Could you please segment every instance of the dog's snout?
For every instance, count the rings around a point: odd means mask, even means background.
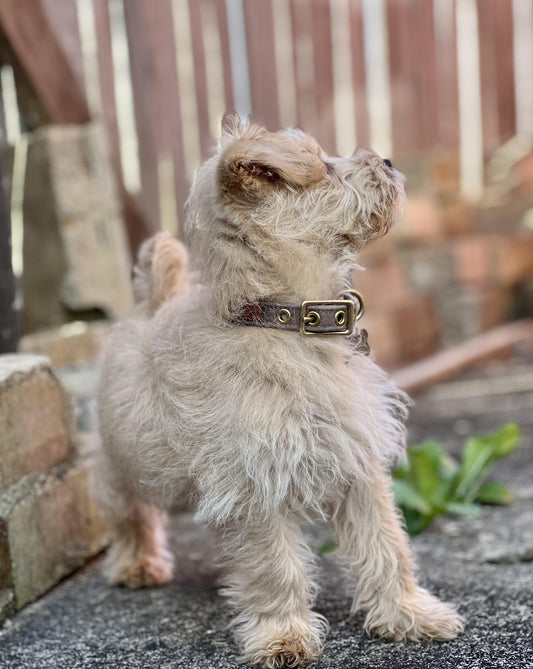
[[[383,161],[387,167],[392,168],[393,166],[390,160],[386,158],[382,160]]]

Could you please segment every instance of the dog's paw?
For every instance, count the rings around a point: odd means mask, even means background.
[[[173,565],[171,560],[166,557],[142,557],[134,560],[115,569],[108,569],[108,578],[110,585],[117,586],[125,586],[130,588],[155,587],[162,586],[171,581],[173,577]]]
[[[265,669],[276,669],[284,667],[295,667],[305,665],[318,658],[318,654],[305,643],[302,639],[297,637],[285,636],[268,642],[265,648],[257,649],[253,654],[248,656],[248,660],[252,666],[259,666]]]
[[[464,630],[464,621],[452,604],[442,602],[425,590],[420,588],[412,595],[405,598],[403,602],[387,605],[382,602],[368,613],[365,623],[365,630],[371,634],[396,641],[402,641],[407,640],[419,642],[425,642],[435,640],[452,640]]]
[[[276,624],[272,619],[264,620],[253,629],[252,633],[241,638],[244,648],[243,660],[253,666],[258,666],[264,669],[272,669],[296,667],[308,664],[321,656],[323,648],[323,640],[328,628],[327,621],[320,614],[312,613],[310,622],[304,622],[300,620],[293,621],[291,625]]]

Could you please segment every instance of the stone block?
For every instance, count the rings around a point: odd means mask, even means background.
[[[106,338],[111,328],[109,321],[97,321],[91,322],[77,321],[59,327],[30,334],[22,337],[19,346],[19,350],[24,353],[43,355],[50,359],[50,364],[54,368],[76,365],[93,361],[101,355]]]
[[[46,470],[69,456],[72,437],[72,410],[70,401],[48,367],[47,359],[39,356],[9,355],[0,355],[0,494],[28,473]]]
[[[0,498],[0,538],[3,537],[3,552],[9,551],[8,562],[4,561],[4,571],[9,567],[10,573],[5,582],[13,588],[15,609],[19,609],[45,592],[60,580],[81,566],[104,547],[107,541],[106,529],[89,495],[88,488],[88,467],[82,466],[70,469],[59,467],[47,474],[31,475],[14,486]]]
[[[14,613],[14,597],[12,588],[8,587],[3,587],[3,583],[0,590],[0,623],[10,616]]]
[[[431,294],[441,291],[454,283],[454,263],[451,249],[448,243],[439,243],[432,246],[398,250],[398,256],[405,267],[410,285],[416,293]]]
[[[97,310],[112,318],[122,317],[131,307],[130,261],[119,199],[102,128],[97,123],[81,126],[45,126],[32,134],[28,146],[24,201],[24,235],[22,288],[24,296],[24,323],[26,332],[53,326],[72,320],[72,312],[83,314]]]
[[[483,328],[483,300],[484,290],[477,287],[470,287],[461,291],[453,290],[443,291],[435,296],[437,318],[439,330],[441,337],[441,342],[445,347],[457,344],[482,332]]]

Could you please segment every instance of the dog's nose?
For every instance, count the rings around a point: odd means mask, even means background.
[[[388,159],[383,159],[383,161],[387,167],[392,168],[393,166],[390,160]]]

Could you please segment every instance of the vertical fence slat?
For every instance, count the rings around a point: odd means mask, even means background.
[[[112,151],[117,160],[117,166],[120,171],[120,161],[118,157],[120,153],[115,91],[113,62],[112,53],[110,20],[107,0],[93,0],[93,8],[98,49],[97,51],[100,88],[100,94],[102,105],[102,113],[107,129]]]
[[[508,140],[516,133],[516,110],[514,76],[513,45],[513,31],[512,0],[493,0],[491,4],[494,17],[494,47],[496,54],[496,70],[498,110],[499,121],[498,125],[500,144]]]
[[[492,0],[488,3],[483,0],[477,0],[481,79],[482,122],[484,153],[486,158],[514,133],[515,113],[513,68],[512,57],[512,18],[509,0]],[[509,53],[504,52],[509,48]]]
[[[349,3],[350,15],[350,39],[352,70],[352,82],[354,93],[356,132],[357,142],[358,146],[370,148],[370,132],[366,85],[365,55],[364,48],[364,31],[361,0],[353,0]]]
[[[128,236],[130,248],[133,258],[141,242],[155,230],[140,212],[136,198],[125,189],[122,175],[120,155],[120,143],[116,103],[111,29],[108,0],[93,0],[93,8],[97,41],[97,48],[98,68],[103,119],[106,127],[109,139],[113,165],[117,178],[123,209],[123,213]]]
[[[57,38],[67,57],[70,65],[81,87],[85,90],[85,80],[83,60],[80,37],[76,2],[59,2],[56,0],[42,0],[45,11],[52,26],[54,27]]]
[[[312,14],[313,56],[316,93],[321,103],[316,107],[318,118],[318,138],[325,150],[331,153],[336,153],[335,122],[335,113],[334,106],[335,102],[333,72],[331,18],[329,3],[322,0],[312,0],[311,10]]]
[[[253,118],[272,130],[277,130],[280,126],[277,79],[275,55],[272,0],[262,0],[258,3],[254,0],[244,0],[244,9],[247,37],[247,46],[249,65]]]
[[[293,51],[294,73],[296,96],[297,124],[309,133],[318,134],[317,113],[316,114],[317,102],[313,66],[312,22],[307,0],[291,0],[291,19],[293,35]]]
[[[124,11],[129,52],[130,69],[132,84],[136,128],[141,176],[141,187],[140,202],[151,229],[155,231],[160,227],[160,211],[158,177],[158,157],[152,108],[155,97],[155,82],[143,10],[143,0],[128,0],[124,5]]]
[[[201,149],[203,159],[207,158],[213,146],[213,139],[210,132],[206,68],[201,8],[201,4],[196,0],[189,0],[188,4],[190,20],[192,52],[194,64],[196,103]]]
[[[182,135],[182,123],[179,85],[176,58],[171,0],[159,0],[155,2],[143,2],[144,15],[152,66],[153,88],[152,112],[159,160],[168,158],[173,166],[176,209],[179,220],[183,223],[184,207],[188,194],[189,186],[186,174]]]
[[[217,13],[217,18],[221,48],[222,63],[225,104],[225,109],[226,113],[235,111],[235,104],[233,90],[233,85],[230,48],[229,43],[229,35],[226,4],[225,0],[215,0]]]
[[[434,0],[419,0],[411,8],[411,24],[415,29],[418,38],[415,42],[417,49],[415,64],[418,71],[416,96],[420,109],[422,124],[421,128],[422,136],[420,140],[424,150],[431,150],[438,142],[438,115],[436,98],[438,86],[436,76],[436,62],[434,28]]]
[[[436,73],[438,84],[436,91],[436,108],[438,128],[438,136],[440,144],[453,150],[457,150],[459,142],[459,128],[457,58],[456,11],[456,0],[446,0],[446,3],[439,3],[439,12],[435,17],[436,40],[435,45]]]
[[[389,55],[391,98],[391,105],[393,150],[394,156],[405,155],[419,150],[421,143],[421,118],[419,102],[416,89],[416,77],[413,72],[416,67],[416,42],[419,37],[413,27],[412,22],[410,3],[400,0],[391,0],[386,3],[387,9],[387,20],[389,40]]]
[[[497,112],[495,56],[493,41],[492,13],[487,6],[486,0],[477,0],[478,26],[480,61],[480,75],[483,143],[486,155],[496,148],[499,142],[499,136]]]

